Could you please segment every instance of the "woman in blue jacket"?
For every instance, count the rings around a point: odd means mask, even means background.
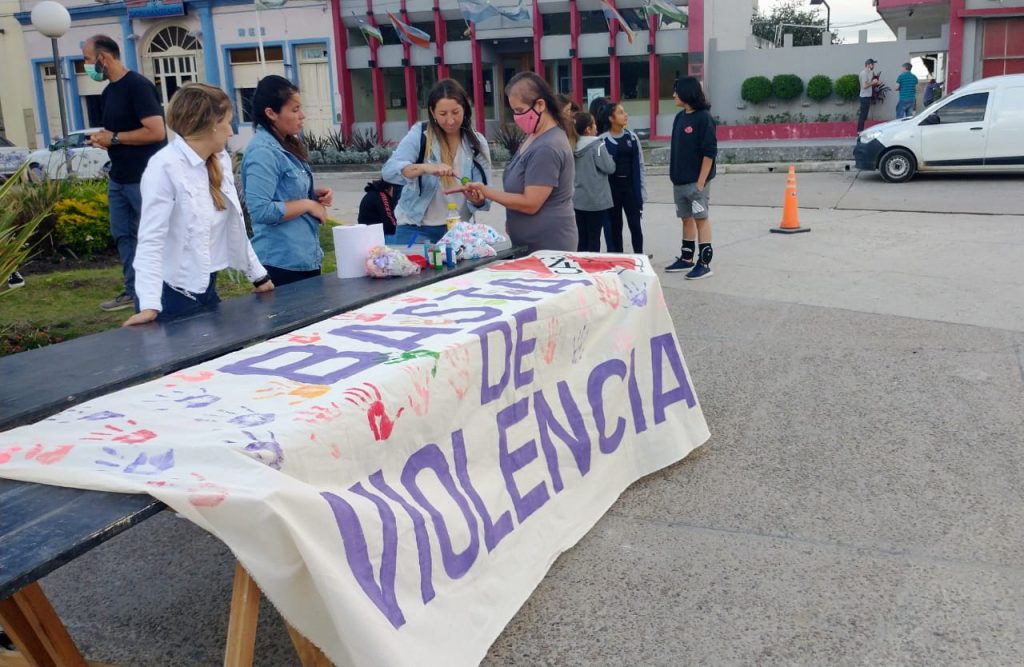
[[[467,93],[459,83],[451,79],[442,79],[432,88],[428,97],[428,120],[412,127],[382,169],[382,177],[387,182],[404,186],[395,212],[397,224],[396,234],[385,237],[389,243],[407,244],[418,239],[424,242],[436,242],[445,234],[449,203],[455,203],[461,220],[469,220],[477,210],[489,208],[489,203],[477,192],[468,193],[464,191],[446,195],[445,190],[457,187],[464,177],[473,182],[489,183],[492,179],[489,149],[485,138],[472,129],[472,108]]]
[[[307,159],[307,152],[299,136],[303,126],[304,117],[298,88],[284,77],[272,75],[261,79],[254,94],[252,104],[255,134],[244,152],[241,175],[246,205],[252,221],[253,233],[252,245],[274,284],[278,286],[320,275],[323,252],[319,242],[320,227],[325,221],[333,196],[330,188],[315,188]]]

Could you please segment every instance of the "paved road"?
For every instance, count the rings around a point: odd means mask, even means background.
[[[875,176],[842,173],[800,175],[801,223],[813,232],[785,238],[767,231],[779,221],[785,175],[727,175],[714,182],[715,276],[695,283],[664,274],[663,285],[712,434],[711,440],[687,460],[635,483],[578,546],[563,555],[491,649],[485,665],[710,665],[1019,664],[1024,651],[1024,350],[1024,219],[1018,207],[1021,178],[929,178],[901,186],[884,185]],[[228,610],[232,558],[218,542],[180,519],[165,513],[51,575],[43,584],[92,659],[147,667],[219,664]],[[644,223],[657,263],[670,261],[679,236],[665,178],[655,179]],[[257,665],[298,665],[276,612],[263,609]],[[335,178],[338,218],[354,214],[365,178]],[[487,218],[500,226],[501,212]]]

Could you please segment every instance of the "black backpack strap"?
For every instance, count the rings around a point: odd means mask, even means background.
[[[418,155],[417,164],[422,164],[425,157],[426,143],[426,135],[427,121],[420,122],[420,146]],[[418,185],[421,192],[422,190],[422,176],[418,176]]]

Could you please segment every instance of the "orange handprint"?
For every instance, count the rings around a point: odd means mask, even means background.
[[[267,399],[282,396],[295,396],[296,400],[289,401],[289,405],[296,405],[306,400],[320,397],[330,391],[330,385],[305,384],[289,380],[273,380],[268,387],[256,391],[254,398],[259,399]]]

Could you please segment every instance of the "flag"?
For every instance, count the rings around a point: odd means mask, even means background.
[[[391,12],[387,12],[387,15],[395,29],[401,41],[426,49],[430,48],[431,37],[427,33],[412,26],[404,23],[400,20]]]
[[[367,39],[371,38],[376,39],[378,43],[383,44],[383,36],[379,28],[369,24],[363,19],[357,16],[356,18],[360,31],[365,35]],[[355,16],[354,11],[353,14]]]
[[[518,4],[514,7],[510,8],[494,8],[498,14],[507,19],[514,22],[531,22],[531,17],[530,12],[524,6],[523,0],[519,0]]]
[[[459,0],[459,7],[464,18],[468,22],[479,23],[487,19],[498,15],[499,11],[486,0]]]
[[[619,25],[625,34],[629,43],[632,44],[635,38],[635,34],[623,17],[607,0],[601,0],[602,10],[607,21],[616,21]]]
[[[685,11],[668,0],[648,0],[645,10],[649,13],[653,13],[658,14],[667,20],[674,21],[685,27],[688,23],[688,16]]]

